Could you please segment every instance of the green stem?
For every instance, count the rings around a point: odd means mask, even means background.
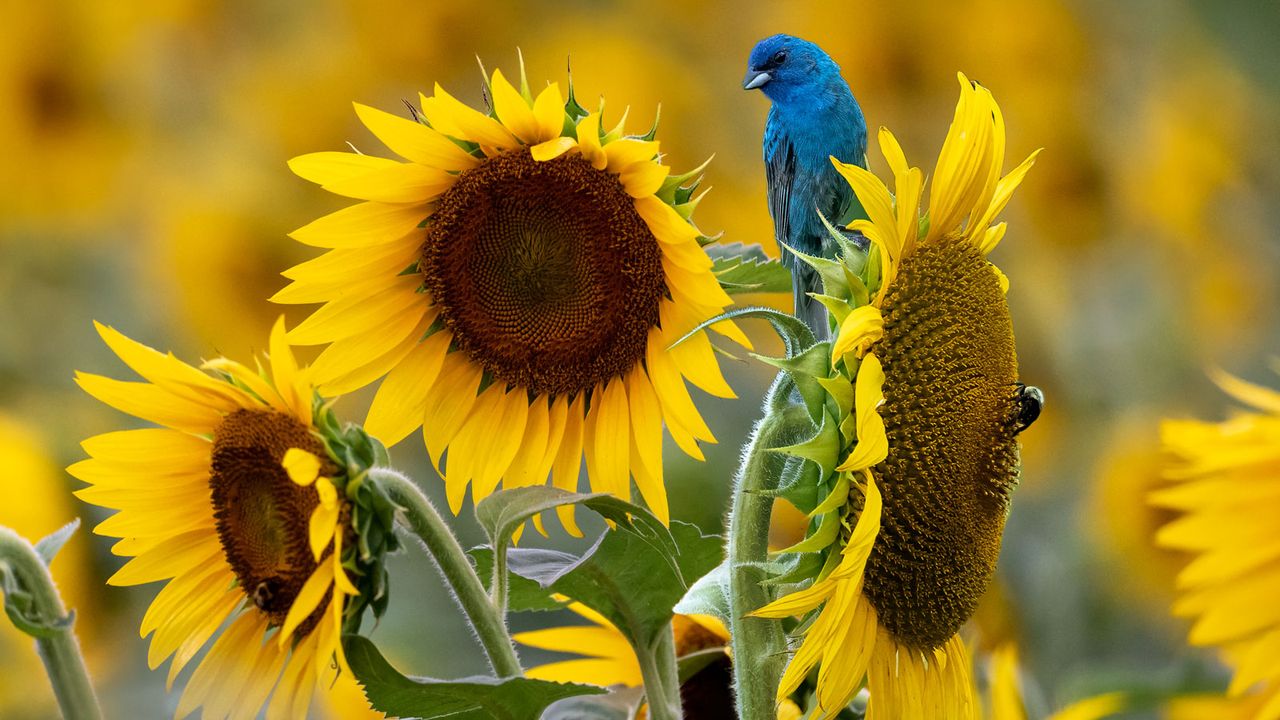
[[[727,550],[730,572],[730,623],[736,703],[740,720],[773,720],[776,716],[776,694],[786,656],[787,644],[781,623],[771,619],[749,617],[749,613],[768,603],[771,599],[761,582],[766,579],[764,565],[768,558],[768,538],[773,498],[764,492],[777,488],[785,459],[769,450],[787,444],[785,440],[794,423],[793,414],[807,413],[802,406],[793,407],[787,402],[793,384],[781,373],[766,397],[764,417],[758,422],[750,439],[735,486],[731,509]]]
[[[507,546],[504,542],[502,545],[493,547],[493,572],[490,585],[491,589],[490,597],[491,603],[500,616],[505,617],[508,592]]]
[[[102,715],[65,607],[58,593],[48,568],[29,542],[8,528],[0,526],[0,570],[7,569],[16,577],[20,585],[31,597],[33,610],[30,614],[48,621],[67,619],[65,624],[51,626],[36,638],[37,651],[44,664],[62,715],[68,720],[100,720]]]
[[[504,614],[492,603],[465,552],[441,516],[416,484],[398,471],[388,468],[371,468],[369,478],[383,487],[391,498],[405,510],[402,520],[423,542],[440,569],[460,606],[477,634],[493,668],[498,677],[522,676],[523,672],[506,626]]]
[[[654,720],[680,720],[683,716],[676,662],[672,627],[669,622],[660,634],[651,651],[637,653],[641,671],[650,718]]]

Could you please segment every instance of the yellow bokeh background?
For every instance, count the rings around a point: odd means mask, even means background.
[[[190,360],[222,353],[244,361],[263,348],[270,323],[283,311],[294,324],[310,309],[273,306],[265,299],[285,284],[278,272],[314,254],[285,235],[342,203],[290,175],[284,163],[299,153],[346,148],[383,152],[350,110],[353,100],[404,113],[401,102],[438,82],[464,101],[481,102],[477,60],[513,73],[521,49],[533,83],[572,76],[579,100],[592,108],[603,95],[611,118],[630,108],[629,128],[643,133],[661,108],[661,148],[677,171],[714,156],[697,220],[704,231],[774,251],[759,146],[768,102],[739,88],[753,42],[780,30],[817,41],[839,62],[873,129],[892,127],[914,165],[930,168],[951,116],[958,70],[990,87],[1006,113],[1011,158],[1046,149],[1006,213],[1011,230],[993,258],[1007,273],[1024,380],[1046,390],[1046,414],[1024,437],[1024,472],[1006,538],[997,626],[1016,629],[1027,663],[1055,706],[1120,676],[1220,688],[1222,675],[1209,654],[1183,648],[1184,627],[1166,616],[1172,570],[1142,542],[1151,516],[1140,507],[1159,416],[1219,417],[1225,404],[1202,373],[1211,364],[1268,383],[1267,358],[1280,353],[1280,78],[1280,10],[1272,3],[1179,0],[1121,3],[1074,0],[909,2],[431,2],[144,0],[126,2],[8,2],[0,12],[0,448],[0,521],[35,537],[78,515],[90,526],[103,516],[69,496],[74,482],[57,469],[79,459],[78,440],[130,423],[81,394],[70,379],[75,368],[123,376],[92,331],[93,318]],[[103,540],[82,533],[55,567],[73,604],[110,716],[164,717],[177,701],[146,667],[136,624],[154,589],[108,589],[101,581],[118,565]],[[422,556],[410,553],[395,565],[393,611],[373,637],[417,674],[445,676],[484,672],[480,656]],[[769,374],[760,363],[728,361],[738,401],[700,400],[720,441],[703,465],[668,455],[673,514],[719,532],[737,453]],[[45,718],[50,710],[30,648],[1,631],[0,717]],[[395,458],[435,493],[437,481],[413,440],[394,449]],[[348,419],[360,420],[366,394],[339,405]],[[752,329],[765,348],[775,347],[763,326]],[[479,543],[473,524],[462,519],[463,537]],[[872,169],[885,169],[873,142]]]

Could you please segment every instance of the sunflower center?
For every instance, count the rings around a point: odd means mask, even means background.
[[[304,583],[317,568],[308,540],[309,519],[319,500],[315,488],[298,486],[280,464],[287,449],[297,447],[326,458],[323,446],[302,423],[290,416],[274,411],[241,409],[227,415],[215,430],[210,483],[216,527],[223,550],[247,598],[276,624],[282,624]],[[305,635],[307,621],[300,635]]]
[[[971,243],[958,237],[919,247],[904,263],[881,308],[885,319],[884,337],[876,348],[885,371],[883,416],[890,448],[886,460],[876,468],[884,498],[882,528],[869,558],[864,587],[884,626],[905,644],[921,648],[939,648],[971,616],[995,569],[1011,493],[1017,482],[1017,364],[1010,314],[995,274]]]
[[[537,394],[575,394],[628,371],[644,356],[650,328],[657,324],[659,303],[666,291],[660,247],[618,178],[574,154],[543,162],[535,161],[526,149],[498,155],[463,173],[441,198],[428,228],[419,268],[446,324],[459,347],[497,379],[525,387]]]

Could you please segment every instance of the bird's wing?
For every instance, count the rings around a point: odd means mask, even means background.
[[[795,256],[781,247],[792,244],[791,233],[790,202],[796,174],[796,155],[794,147],[784,132],[772,133],[771,141],[766,144],[766,174],[769,209],[774,223],[775,239],[780,245],[782,263],[790,268],[795,262]]]

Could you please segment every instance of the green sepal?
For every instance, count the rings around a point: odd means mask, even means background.
[[[793,445],[768,449],[768,451],[798,457],[815,463],[819,468],[824,478],[831,474],[838,463],[842,445],[838,432],[836,420],[823,408],[822,421],[816,434],[805,442]]]
[[[825,499],[807,515],[812,518],[829,513],[841,507],[847,502],[851,483],[848,472],[836,473],[832,489]]]
[[[392,716],[429,719],[444,718],[451,720],[538,720],[549,706],[562,699],[578,696],[603,694],[606,690],[592,685],[559,683],[522,677],[504,678],[476,677],[453,680],[407,677],[394,668],[371,641],[358,635],[344,635],[342,639],[344,653],[355,677],[373,708]]]
[[[579,121],[590,113],[578,103],[575,93],[571,67],[571,62],[568,57],[566,60],[566,68],[568,80],[568,98],[565,104],[565,108],[566,114],[574,130],[572,137],[576,137],[576,126]]]
[[[817,529],[812,531],[805,539],[798,543],[781,551],[785,553],[810,553],[819,551],[831,545],[839,536],[839,531],[841,527],[841,520],[837,513],[827,513],[822,516]]]
[[[824,342],[812,345],[796,355],[785,358],[773,358],[752,353],[752,355],[763,362],[786,372],[793,381],[809,412],[811,419],[815,422],[821,422],[826,393],[821,384],[816,379],[830,374],[830,343]]]
[[[855,399],[855,392],[853,384],[843,374],[835,373],[832,377],[816,377],[815,379],[835,405],[835,416],[841,418],[841,428],[843,432],[844,419],[852,415]],[[845,441],[853,439],[847,436]]]
[[[815,582],[823,580],[831,574],[839,565],[842,559],[842,547],[837,543],[833,543],[824,557],[822,565],[815,579]],[[829,515],[825,517],[833,517]]]
[[[677,175],[669,175],[655,194],[660,199],[670,205],[680,205],[688,202],[698,186],[704,173],[714,157],[707,158],[703,163],[691,170]],[[641,139],[650,140],[654,139],[647,136]],[[684,193],[678,192],[683,189]]]
[[[853,310],[849,303],[844,299],[818,293],[807,293],[810,297],[820,302],[827,310],[837,329],[837,334],[839,327]]]
[[[771,574],[767,580],[762,581],[762,585],[771,586],[791,585],[812,579],[820,572],[823,562],[822,558],[814,553],[801,553],[783,552],[778,555],[771,564]]]
[[[36,542],[34,546],[37,553],[46,566],[50,565],[60,551],[80,527],[80,518],[75,518],[57,530]]]
[[[823,294],[839,297],[849,296],[849,289],[845,276],[844,264],[840,261],[809,255],[795,250],[789,246],[785,247],[801,260],[817,271],[822,281],[823,289]]]
[[[655,117],[650,129],[644,134],[638,138],[645,141],[653,141],[656,137],[660,121],[662,107],[660,103],[656,107]]]

